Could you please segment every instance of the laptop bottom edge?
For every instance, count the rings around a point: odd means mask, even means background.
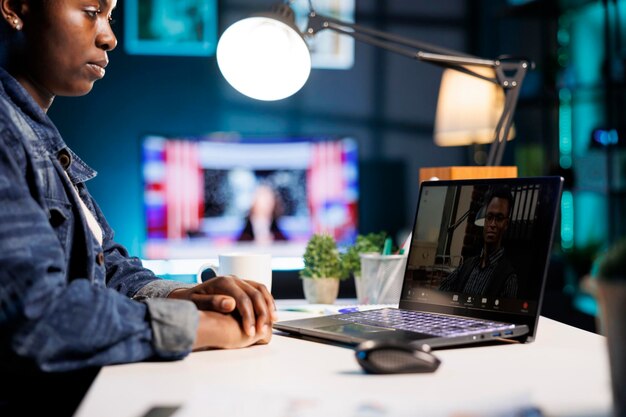
[[[354,346],[366,340],[398,340],[421,346],[426,345],[433,349],[475,344],[482,344],[492,342],[523,342],[524,337],[530,332],[526,325],[519,325],[504,331],[495,331],[481,332],[451,336],[438,336],[388,328],[352,323],[338,323],[330,318],[326,321],[324,317],[320,317],[320,322],[314,327],[303,327],[299,324],[300,320],[295,320],[275,323],[273,328],[291,335],[310,337],[320,341],[327,340],[340,343],[345,345]]]

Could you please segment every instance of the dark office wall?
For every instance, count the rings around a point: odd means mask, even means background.
[[[355,64],[351,70],[314,70],[306,86],[293,97],[279,102],[258,102],[244,97],[232,89],[222,78],[214,58],[132,56],[123,51],[123,2],[119,2],[115,28],[120,44],[110,55],[111,62],[105,78],[97,83],[89,95],[79,98],[58,98],[49,113],[69,145],[89,164],[99,172],[99,176],[88,184],[117,233],[117,239],[138,255],[144,238],[143,221],[140,139],[146,133],[178,135],[194,135],[218,131],[235,131],[247,135],[269,135],[342,134],[353,136],[359,142],[362,173],[362,230],[385,229],[392,233],[411,228],[418,189],[418,171],[420,167],[467,164],[465,148],[438,148],[432,142],[432,131],[441,69],[436,67],[385,52],[363,44],[357,44]],[[390,1],[357,0],[357,23],[462,51],[467,51],[468,14],[465,0],[450,0],[434,2],[401,0]],[[273,1],[220,1],[219,34],[232,22],[254,11],[268,9]]]

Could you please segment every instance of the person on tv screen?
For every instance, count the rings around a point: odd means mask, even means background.
[[[518,278],[515,270],[506,256],[502,241],[509,224],[509,219],[513,204],[513,198],[510,191],[504,188],[498,188],[491,193],[487,204],[483,230],[483,247],[480,255],[466,259],[461,266],[455,270],[441,282],[439,289],[443,291],[463,293],[463,294],[481,296],[488,295],[493,297],[516,298],[518,290]]]
[[[102,365],[150,360],[174,360],[183,358],[193,350],[212,348],[238,348],[270,341],[272,324],[276,317],[274,300],[265,287],[242,277],[218,277],[196,286],[158,278],[114,240],[113,232],[85,184],[96,175],[65,143],[47,113],[56,96],[81,96],[89,93],[95,82],[104,77],[110,51],[118,44],[110,24],[117,0],[0,0],[0,208],[0,380],[0,416],[28,415],[27,408],[37,403],[54,405],[55,414],[72,414],[72,395],[82,395]],[[56,386],[64,392],[52,404],[45,402],[48,388]],[[107,122],[107,108],[93,109]],[[89,138],[89,130],[98,127],[84,125],[84,137]]]
[[[282,215],[283,209],[282,203],[276,191],[270,185],[264,184],[260,184],[255,190],[252,204],[243,229],[239,237],[238,241],[253,241],[257,243],[264,244],[270,243],[274,241],[285,241],[287,238],[280,229],[278,225],[278,219]]]

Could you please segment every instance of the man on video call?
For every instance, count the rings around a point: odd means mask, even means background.
[[[461,265],[442,281],[439,290],[481,296],[488,295],[493,297],[516,298],[518,290],[518,280],[516,271],[506,257],[502,242],[505,233],[508,227],[510,214],[513,204],[513,197],[508,189],[500,188],[493,191],[490,196],[486,209],[483,237],[484,244],[480,256],[467,258]]]

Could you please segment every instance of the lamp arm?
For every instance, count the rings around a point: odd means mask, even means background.
[[[312,36],[322,30],[327,29],[350,36],[359,41],[373,45],[410,58],[428,62],[446,68],[453,69],[498,85],[504,89],[515,88],[521,83],[526,71],[520,72],[521,67],[525,69],[535,64],[523,59],[513,60],[509,57],[502,57],[495,60],[485,59],[460,52],[377,30],[346,22],[311,11],[308,17],[308,25],[305,34]],[[468,66],[478,66],[494,68],[496,73],[495,78],[485,76],[471,70]]]
[[[491,166],[499,166],[502,160],[510,129],[513,121],[513,116],[515,109],[517,100],[519,93],[519,89],[509,90],[506,94],[504,108],[495,130],[495,138],[490,147],[490,150],[486,165]]]
[[[330,29],[352,36],[353,33],[359,33],[384,40],[390,42],[426,52],[463,57],[477,58],[471,55],[419,41],[361,26],[353,23],[345,22],[335,18],[318,14],[314,11],[311,11],[308,16],[308,26],[305,34],[313,35],[324,29]]]
[[[487,166],[500,166],[503,157],[506,144],[512,124],[522,82],[528,69],[534,66],[533,62],[523,61],[515,63],[500,61],[496,69],[496,75],[500,81],[500,85],[504,88],[505,98],[504,108],[495,129],[495,137],[490,147],[489,155],[487,161]],[[513,74],[509,76],[507,73],[513,70]]]
[[[348,30],[340,26],[330,23],[322,29],[326,29],[331,30],[351,37],[357,40],[404,56],[410,58],[415,58],[415,52],[411,49],[396,45],[388,41],[379,39],[370,35],[356,31]],[[317,33],[316,31],[311,33]]]
[[[489,77],[476,72],[465,66],[480,66],[493,68],[497,65],[497,61],[470,57],[459,57],[450,55],[436,54],[420,51],[416,53],[415,58],[422,61],[428,62],[441,67],[455,70],[466,74],[495,84],[500,85],[498,78]]]
[[[504,90],[505,98],[504,108],[494,132],[494,140],[491,145],[487,165],[494,166],[500,165],[504,152],[508,135],[512,125],[513,117],[522,83],[528,69],[534,68],[534,63],[528,60],[502,56],[494,60],[485,59],[418,41],[349,23],[331,17],[320,15],[311,9],[306,34],[311,36],[322,30],[327,29],[350,36],[359,41],[411,58],[432,63],[441,67],[453,69],[471,76],[491,82],[499,86]],[[477,66],[493,68],[495,72],[495,77],[484,76],[472,70],[470,66]]]
[[[328,29],[343,34],[347,35],[357,40],[404,56],[410,58],[430,62],[444,68],[450,68],[493,83],[498,84],[498,79],[485,76],[477,73],[457,63],[463,63],[466,65],[473,65],[492,66],[485,62],[495,62],[469,57],[457,57],[446,55],[422,52],[422,51],[415,52],[415,51],[363,33],[347,30],[331,23],[324,29]]]
[[[438,66],[445,68],[450,68],[493,83],[498,85],[498,80],[492,77],[488,77],[477,73],[468,68],[455,64],[462,61],[466,65],[485,65],[486,60],[467,57],[459,58],[448,55],[432,54],[434,53],[417,52],[371,36],[363,33],[353,31],[349,31],[343,28],[329,24],[328,29],[338,33],[347,35],[357,40],[404,56],[410,58],[430,62]],[[450,61],[445,60],[449,57]]]

